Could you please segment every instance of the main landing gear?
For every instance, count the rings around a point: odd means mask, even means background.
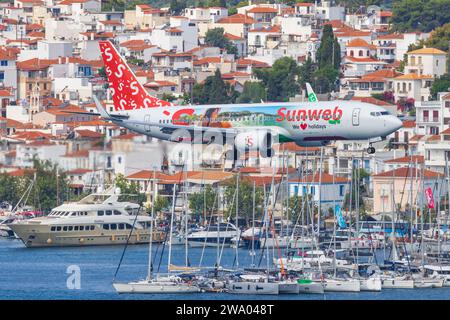
[[[374,154],[376,151],[374,147],[373,148],[372,144],[369,144],[369,147],[367,149],[367,153],[370,154]]]

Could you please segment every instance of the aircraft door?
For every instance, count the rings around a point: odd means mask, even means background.
[[[147,123],[151,122],[150,115],[145,115],[144,120],[144,122],[148,122]],[[146,123],[145,127],[145,131],[148,132],[152,131],[151,130],[151,128],[150,124],[147,125]]]
[[[353,126],[359,126],[360,122],[359,117],[360,119],[360,109],[358,108],[353,110],[352,118],[352,122]]]

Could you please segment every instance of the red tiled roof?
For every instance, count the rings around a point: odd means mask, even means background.
[[[382,172],[378,174],[371,176],[374,178],[380,177],[381,178],[387,178],[391,179],[395,177],[396,178],[401,178],[410,177],[421,176],[422,172],[422,170],[419,169],[414,167],[410,168],[411,167],[402,167],[390,171]],[[442,177],[443,175],[437,172],[432,171],[428,170],[423,170],[423,176],[426,179],[436,179]]]
[[[244,40],[243,38],[229,33],[224,33],[224,37],[228,39],[229,40],[233,41],[233,40],[235,41]]]
[[[267,63],[255,60],[243,58],[241,58],[237,60],[237,65],[240,66],[250,65],[254,67],[258,67],[265,68],[270,66]]]
[[[14,177],[22,177],[28,174],[30,174],[34,172],[34,170],[32,169],[19,169],[14,171],[8,172],[7,173],[8,175]]]
[[[382,100],[377,99],[373,97],[352,97],[351,101],[352,100],[360,101],[364,103],[368,103],[380,106],[391,106],[394,105],[390,103]]]
[[[91,32],[83,32],[79,34],[86,36],[89,40],[90,39],[92,35],[94,38],[94,40],[101,39],[115,38],[114,37],[114,33],[112,32],[105,32],[101,33]]]
[[[220,23],[224,24],[229,23],[240,24],[244,24],[248,25],[256,23],[256,21],[252,18],[246,15],[242,14],[236,14],[221,19],[216,23]]]
[[[155,87],[161,87],[172,86],[176,86],[178,85],[174,82],[168,81],[154,81],[147,83],[143,86],[146,87],[152,88]]]
[[[103,134],[101,133],[90,130],[77,130],[75,131],[80,137],[85,138],[95,138],[93,139],[99,138],[103,138]]]
[[[383,162],[388,163],[408,163],[413,162],[411,163],[416,163],[416,162],[421,164],[424,163],[424,156],[418,155],[414,155],[412,156],[408,156],[386,160]]]
[[[249,32],[254,32],[271,33],[279,33],[281,32],[281,28],[279,26],[275,25],[276,26],[273,26],[265,28],[257,28],[249,30]]]
[[[66,112],[67,111],[82,112],[86,112],[86,110],[82,108],[72,105],[70,105],[63,108],[59,107],[50,108],[44,111],[45,112],[55,115],[64,115],[68,116],[71,114]]]
[[[349,56],[345,56],[344,58],[352,62],[370,63],[385,63],[381,61],[371,57],[365,58],[358,58]]]
[[[280,183],[281,179],[281,177],[279,176],[271,177],[273,176],[245,176],[240,179],[243,181],[249,182],[251,184],[255,183],[255,186],[258,186],[271,185],[272,183],[273,182],[277,184]]]
[[[379,35],[378,34],[377,39],[389,40],[394,39],[404,39],[404,34],[400,34],[394,33],[392,34]]]
[[[416,121],[412,120],[404,120],[403,123],[403,128],[415,128],[416,126]]]
[[[79,168],[81,169],[76,169],[68,171],[66,171],[66,174],[71,175],[78,175],[83,174],[94,171],[90,169],[85,169]]]
[[[79,150],[81,151],[76,151],[71,153],[67,153],[62,157],[79,158],[85,158],[89,156],[89,151],[87,150]]]
[[[16,63],[17,67],[17,69],[26,71],[41,70],[48,68],[51,64],[55,64],[58,63],[58,59],[42,59],[34,58],[28,60],[20,61]]]
[[[253,7],[253,8],[247,11],[247,13],[278,13],[278,10],[274,8],[268,7]]]
[[[122,25],[122,22],[118,20],[103,20],[105,21],[100,21],[98,22],[104,25],[115,25],[117,26]]]
[[[348,47],[368,47],[370,46],[368,42],[360,38],[356,38],[352,40],[345,46]]]

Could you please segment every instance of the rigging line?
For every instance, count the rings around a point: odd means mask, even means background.
[[[126,250],[128,246],[129,241],[131,237],[133,230],[135,230],[135,226],[138,216],[138,214],[141,208],[141,204],[135,216],[132,227],[128,235],[126,243],[122,252],[120,260],[113,277],[113,283],[114,283],[124,257]],[[152,241],[152,239],[149,239],[149,241]]]
[[[209,222],[207,226],[206,232],[210,229],[212,221],[214,208],[216,203],[216,199],[217,199],[216,195],[218,195],[218,192],[217,192],[214,197],[214,202],[212,207],[211,210]],[[207,239],[207,233],[206,234],[205,239],[203,245],[202,251],[199,264],[199,268],[201,268],[201,267],[203,260],[205,250]],[[206,213],[206,200],[204,203],[204,210]],[[217,221],[217,226],[219,229],[219,224]],[[186,242],[187,240],[187,231],[186,233]],[[206,187],[204,187],[205,188],[206,190]],[[206,192],[205,190],[203,191]],[[204,198],[205,200],[205,197]]]

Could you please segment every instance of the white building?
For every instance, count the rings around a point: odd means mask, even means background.
[[[425,47],[420,49],[408,52],[407,54],[408,60],[405,66],[405,73],[412,73],[420,75],[429,75],[435,78],[440,76],[447,72],[446,59],[447,53],[438,49]]]
[[[26,144],[21,144],[17,145],[16,150],[16,165],[22,167],[33,167],[33,159],[39,159],[43,161],[47,160],[52,162],[56,164],[59,164],[60,157],[64,155],[66,150],[66,145],[60,145],[50,142],[47,139],[42,141],[37,141]]]

